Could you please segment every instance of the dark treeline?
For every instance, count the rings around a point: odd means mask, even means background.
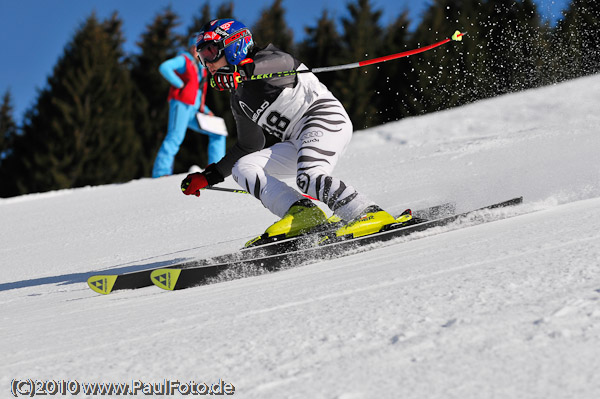
[[[448,37],[457,29],[468,33],[462,42],[448,44],[420,55],[362,68],[319,74],[320,78],[345,105],[357,130],[408,117],[457,106],[502,94],[546,85],[600,72],[600,2],[593,0],[573,0],[555,27],[542,19],[533,0],[434,0],[417,26],[402,12],[387,26],[381,25],[382,10],[375,9],[370,0],[354,0],[349,3],[342,19],[336,21],[326,9],[314,24],[306,27],[306,39],[295,43],[281,0],[274,0],[251,28],[258,45],[273,44],[294,54],[309,67],[339,65],[387,55],[427,45]],[[136,54],[125,54],[122,22],[117,13],[102,22],[93,14],[81,25],[65,48],[50,77],[20,126],[15,122],[10,91],[4,93],[0,100],[0,197],[65,188],[121,182],[150,175],[155,155],[166,132],[168,110],[166,99],[168,84],[159,74],[158,66],[183,48],[188,36],[212,18],[233,17],[252,24],[236,14],[232,2],[213,10],[207,2],[183,17],[192,21],[182,36],[176,33],[182,19],[168,7],[155,16],[138,40]],[[176,160],[175,173],[185,172],[191,164],[206,165],[206,137],[189,131]],[[206,103],[216,114],[225,118],[231,134],[229,146],[235,139],[234,126],[228,103],[230,94],[209,90]]]

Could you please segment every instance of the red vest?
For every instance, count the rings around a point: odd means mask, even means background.
[[[184,54],[186,62],[186,68],[184,73],[182,74],[176,71],[175,72],[182,80],[184,82],[184,86],[179,89],[172,86],[169,88],[168,100],[175,99],[189,105],[194,105],[195,103],[199,87],[199,83],[197,65],[193,62]]]

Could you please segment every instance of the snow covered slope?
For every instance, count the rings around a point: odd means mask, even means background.
[[[468,223],[435,230],[364,253],[278,272],[168,293],[154,287],[102,296],[90,291],[84,281],[96,271],[124,272],[233,251],[276,219],[257,200],[242,194],[206,192],[199,198],[184,197],[178,188],[182,175],[153,180],[143,179],[125,184],[67,190],[0,200],[0,339],[3,357],[0,367],[0,397],[9,397],[12,388],[28,388],[14,379],[142,384],[171,382],[209,384],[222,380],[235,387],[235,398],[600,398],[600,127],[600,75],[502,97],[358,132],[335,173],[392,212],[455,200],[459,212],[523,194],[525,205],[495,212],[506,219],[486,224]],[[222,186],[236,187],[230,178]],[[82,389],[76,397],[88,397]]]

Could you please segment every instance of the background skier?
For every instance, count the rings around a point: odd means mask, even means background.
[[[226,137],[203,130],[198,123],[196,116],[198,110],[203,113],[212,115],[212,113],[202,100],[203,91],[201,83],[206,74],[205,68],[198,63],[196,51],[196,39],[199,33],[195,33],[188,41],[188,51],[183,51],[175,57],[165,61],[160,65],[159,70],[163,76],[171,85],[168,96],[169,114],[167,134],[159,150],[154,163],[152,177],[159,177],[172,174],[174,159],[185,137],[187,128],[209,136],[208,151],[208,162],[213,163],[218,161],[224,156],[226,147]]]

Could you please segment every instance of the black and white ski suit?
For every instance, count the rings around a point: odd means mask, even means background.
[[[232,174],[238,184],[257,198],[275,215],[283,217],[293,203],[304,198],[300,193],[279,179],[295,176],[297,187],[302,192],[318,199],[328,206],[336,215],[347,221],[357,217],[361,211],[374,203],[340,180],[331,176],[333,169],[349,143],[352,135],[352,124],[343,106],[313,73],[302,73],[292,76],[242,82],[231,94],[231,105],[237,128],[237,142],[214,167],[224,178]],[[308,69],[300,61],[270,44],[266,48],[256,50],[248,56],[255,62],[240,67],[240,73],[250,76],[283,71]],[[281,142],[266,149],[263,130],[279,138]]]

